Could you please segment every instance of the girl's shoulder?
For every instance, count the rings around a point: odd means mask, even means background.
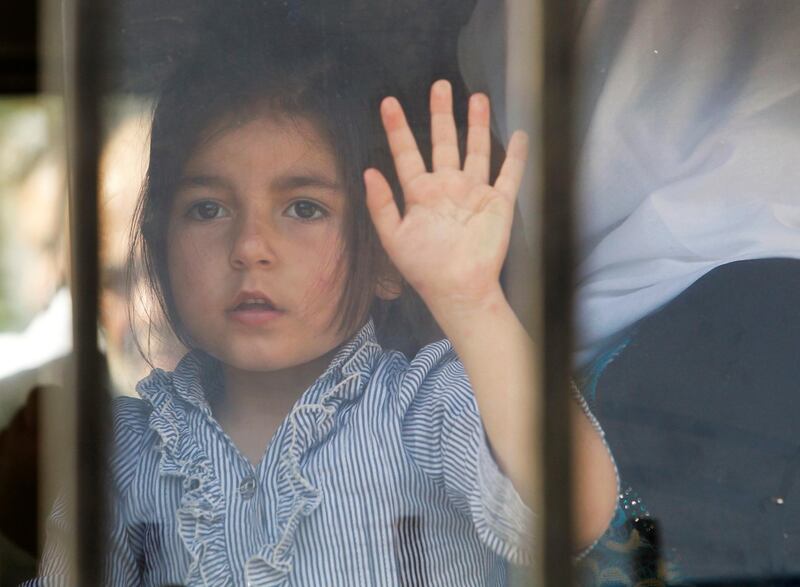
[[[442,339],[426,344],[420,348],[414,356],[409,362],[409,366],[418,369],[431,369],[443,364],[459,360],[451,343],[446,337]]]
[[[157,405],[169,403],[169,399],[173,394],[173,372],[154,369],[151,373],[137,383],[136,390],[140,397],[126,396],[120,396],[113,399],[111,407],[112,429],[114,448],[113,461],[117,462],[136,454],[144,448],[145,444],[153,442],[152,420]]]
[[[152,407],[143,400],[138,398],[124,396],[115,398],[112,402],[112,431],[113,449],[111,465],[118,468],[125,460],[135,459],[140,454],[148,440],[149,422],[152,411]]]
[[[421,349],[408,364],[407,373],[419,380],[421,384],[431,384],[442,379],[466,377],[463,366],[451,343],[448,339],[443,339],[436,342],[428,344]]]
[[[385,380],[393,386],[415,386],[430,383],[432,379],[442,376],[446,372],[456,372],[463,371],[463,367],[449,340],[443,339],[426,345],[417,351],[415,355],[410,357],[402,352],[389,349],[381,349],[380,358],[373,365],[373,375]]]
[[[152,427],[154,418],[158,419],[159,413],[162,417],[175,419],[181,412],[174,405],[186,402],[200,401],[203,397],[200,381],[202,373],[202,363],[197,357],[188,352],[171,372],[156,367],[145,377],[136,384],[136,391],[139,397],[127,396],[116,397],[112,403],[112,418],[113,430],[116,440],[129,440],[133,437],[144,437]]]
[[[393,372],[396,383],[396,398],[404,411],[411,409],[416,405],[425,405],[446,403],[469,404],[474,401],[474,396],[463,365],[448,339],[444,339],[427,345],[418,351],[414,357],[409,359],[397,353],[389,353],[389,370]]]
[[[150,434],[148,424],[152,409],[143,399],[126,396],[114,398],[112,402],[112,438],[111,451],[109,463],[111,476],[114,484],[120,494],[124,494],[134,477],[143,455],[151,453],[147,445],[153,441]]]
[[[142,399],[128,396],[121,396],[112,399],[112,417],[113,429],[115,433],[126,431],[126,432],[142,434],[147,429],[147,424],[152,408],[149,404]]]

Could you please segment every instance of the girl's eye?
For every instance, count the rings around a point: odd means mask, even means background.
[[[299,200],[292,203],[288,208],[286,213],[290,217],[305,221],[311,221],[320,219],[325,217],[329,214],[323,207],[313,202],[306,200]]]
[[[190,207],[187,216],[196,220],[210,220],[223,217],[227,215],[225,208],[216,202],[207,200],[195,203]]]

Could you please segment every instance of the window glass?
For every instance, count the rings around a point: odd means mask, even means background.
[[[3,581],[18,582],[33,575],[38,545],[37,513],[40,500],[52,499],[37,466],[41,407],[63,389],[67,359],[72,345],[70,297],[67,284],[68,248],[66,193],[66,170],[63,145],[63,110],[59,101],[51,97],[27,95],[0,98],[0,278],[0,391],[0,511],[0,563]]]
[[[469,88],[461,76],[457,44],[474,6],[387,5],[376,11],[355,2],[343,9],[309,3],[239,2],[227,5],[158,8],[129,4],[81,26],[102,29],[96,70],[70,69],[74,101],[94,71],[100,120],[97,180],[99,281],[98,342],[109,373],[108,467],[93,472],[80,452],[78,484],[101,472],[107,480],[106,580],[136,584],[309,583],[336,576],[351,584],[484,583],[523,580],[535,558],[535,479],[529,461],[535,427],[519,424],[534,414],[533,344],[510,303],[513,279],[501,274],[509,240],[522,260],[526,254],[524,233],[511,225],[526,158],[525,140],[518,134],[504,155],[508,137],[492,135],[490,99],[486,87]],[[63,574],[64,541],[85,565],[80,493],[70,502],[50,506],[40,576]],[[90,112],[73,107],[70,129],[91,129]],[[496,377],[510,375],[506,401],[489,393]],[[66,53],[73,56],[93,35],[67,36]],[[522,288],[513,302],[531,314]],[[487,351],[515,365],[500,370]],[[72,289],[77,299],[92,285],[78,282]],[[88,222],[77,222],[76,231],[95,230]],[[519,285],[531,280],[522,263]],[[74,147],[90,150],[91,140]]]
[[[103,479],[97,502],[107,512],[101,582],[150,585],[287,584],[463,585],[553,583],[572,575],[578,585],[792,583],[800,573],[796,365],[793,352],[800,330],[794,305],[800,245],[797,197],[800,55],[794,42],[800,11],[793,1],[579,2],[560,5],[512,0],[344,2],[242,0],[228,3],[117,3],[107,11],[65,14],[65,28],[45,27],[43,67],[67,95],[66,108],[56,92],[0,100],[0,582],[57,576],[86,577],[88,535],[80,481]],[[72,350],[71,303],[82,304],[95,284],[70,281],[70,266],[89,266],[91,254],[70,256],[70,242],[98,234],[97,394],[110,399],[108,412],[74,408],[88,390],[75,388],[70,368],[81,368],[83,341]],[[95,139],[98,223],[79,218],[69,235],[67,215],[95,196],[75,187]],[[76,438],[85,419],[109,424],[88,442],[108,449],[101,463]],[[85,81],[97,84],[86,103]]]
[[[578,253],[576,305],[578,381],[604,427],[621,477],[620,507],[612,528],[585,565],[596,582],[609,582],[611,576],[660,577],[675,583],[751,584],[757,580],[772,584],[795,583],[799,570],[798,520],[796,363],[791,349],[798,336],[795,305],[800,238],[796,189],[800,96],[797,92],[799,56],[794,40],[800,16],[796,2],[706,2],[664,4],[656,2],[588,2],[578,29],[581,82],[579,125]]]

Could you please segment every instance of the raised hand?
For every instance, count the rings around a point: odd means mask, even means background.
[[[473,389],[486,434],[499,465],[523,497],[538,503],[537,493],[541,476],[530,463],[528,447],[534,444],[538,429],[535,362],[531,362],[534,344],[506,300],[499,285],[499,274],[507,251],[514,205],[527,157],[527,136],[519,131],[511,137],[502,169],[493,187],[489,182],[490,136],[488,98],[473,94],[469,106],[469,127],[466,156],[462,167],[453,115],[451,88],[446,81],[437,81],[431,91],[433,170],[428,172],[400,105],[394,98],[385,98],[380,110],[405,200],[405,212],[401,217],[386,179],[375,169],[366,170],[367,204],[379,236],[394,265],[420,294],[462,361]],[[581,452],[572,471],[576,479],[575,508],[578,518],[578,546],[588,545],[603,533],[615,509],[617,491],[616,472],[604,441],[577,403],[573,402],[573,444]]]
[[[507,252],[515,200],[523,173],[527,156],[527,136],[518,130],[511,138],[504,163],[494,185],[489,184],[490,162],[490,105],[486,95],[476,94],[470,98],[468,116],[469,126],[465,161],[462,167],[452,106],[452,91],[448,81],[440,80],[432,85],[430,98],[433,170],[428,171],[402,109],[396,98],[386,98],[381,105],[381,115],[405,200],[405,212],[401,216],[387,181],[379,171],[371,168],[364,173],[368,208],[382,243],[393,263],[403,276],[419,293],[436,316],[437,309],[457,307],[474,308],[496,297],[500,291],[499,276]]]

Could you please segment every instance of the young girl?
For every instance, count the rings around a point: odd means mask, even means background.
[[[527,463],[535,429],[533,376],[529,371],[532,343],[508,304],[498,281],[509,238],[514,201],[526,159],[526,137],[514,135],[498,178],[490,184],[489,102],[482,94],[470,98],[466,156],[462,165],[448,82],[436,81],[430,92],[432,166],[428,170],[397,99],[375,97],[385,91],[372,74],[347,65],[358,61],[304,35],[291,43],[263,41],[243,54],[230,49],[240,42],[231,35],[226,46],[198,54],[177,71],[163,92],[154,115],[148,181],[140,205],[138,246],[155,291],[176,334],[190,350],[172,373],[156,370],[136,387],[142,399],[121,398],[115,406],[113,529],[108,563],[109,585],[479,585],[504,583],[507,561],[523,564],[531,561],[533,515],[520,496],[532,499],[536,476]],[[615,505],[615,472],[601,435],[575,403],[577,547],[587,546],[603,532]],[[401,330],[409,286],[416,291],[448,338],[423,347],[411,359],[378,344]]]

